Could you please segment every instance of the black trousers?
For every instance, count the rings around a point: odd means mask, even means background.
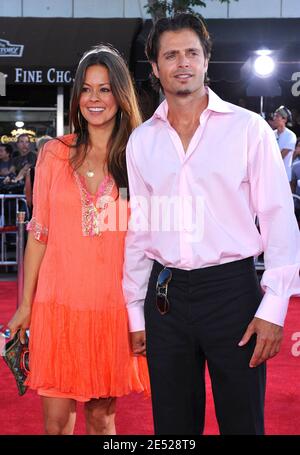
[[[188,271],[171,268],[173,276],[168,288],[168,296],[170,303],[170,311],[162,316],[157,309],[155,293],[157,277],[163,266],[154,261],[145,302],[145,311],[147,350],[147,357],[150,375],[155,434],[199,434],[203,433],[205,414],[205,363],[207,362],[212,385],[216,414],[221,434],[264,434],[264,405],[266,374],[265,363],[253,369],[248,366],[255,347],[255,335],[244,347],[239,347],[238,343],[255,314],[262,297],[254,266],[253,257],[221,265]]]

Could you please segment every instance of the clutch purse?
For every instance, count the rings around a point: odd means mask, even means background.
[[[26,332],[25,335],[25,344],[22,344],[20,340],[20,330],[18,330],[12,339],[7,342],[5,346],[2,354],[4,360],[10,369],[13,374],[15,378],[19,394],[19,395],[24,395],[28,387],[24,384],[29,372],[29,349],[28,347],[29,339]]]

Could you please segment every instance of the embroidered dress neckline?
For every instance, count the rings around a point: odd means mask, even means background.
[[[82,230],[83,236],[99,236],[102,234],[101,229],[101,225],[105,217],[106,208],[111,201],[111,195],[114,185],[114,181],[111,176],[106,176],[100,184],[96,194],[94,195],[88,192],[85,184],[84,177],[74,171],[75,180],[80,191],[82,210]]]
[[[112,178],[108,175],[105,176],[101,181],[98,186],[96,193],[91,193],[87,187],[86,182],[86,180],[84,176],[78,173],[77,174],[78,176],[82,185],[89,196],[93,199],[98,198],[105,190],[106,185],[108,184],[111,179]]]

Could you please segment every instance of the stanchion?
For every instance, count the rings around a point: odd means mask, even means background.
[[[18,280],[18,285],[17,304],[17,308],[21,303],[23,291],[24,275],[24,266],[23,262],[24,256],[24,237],[25,219],[26,214],[22,211],[17,213],[18,238],[17,243],[17,252],[18,274],[17,276]]]

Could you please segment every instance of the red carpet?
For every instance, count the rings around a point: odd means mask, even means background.
[[[300,372],[300,299],[293,299],[290,305],[285,328],[285,336],[280,354],[274,359],[268,362],[268,384],[266,402],[266,434],[280,435],[284,434],[291,435],[300,434],[300,390],[299,386]],[[43,434],[42,418],[40,400],[34,392],[29,390],[23,397],[19,397],[12,376],[4,362],[0,358],[0,435]],[[153,430],[150,401],[145,399],[140,395],[133,395],[118,400],[116,424],[118,434],[128,435],[133,434],[153,434]],[[6,324],[15,310],[16,294],[16,282],[0,282],[0,324]],[[218,434],[218,430],[215,417],[210,386],[208,386],[207,413],[205,434]],[[82,405],[78,406],[78,418],[75,431],[76,434],[85,434]]]

